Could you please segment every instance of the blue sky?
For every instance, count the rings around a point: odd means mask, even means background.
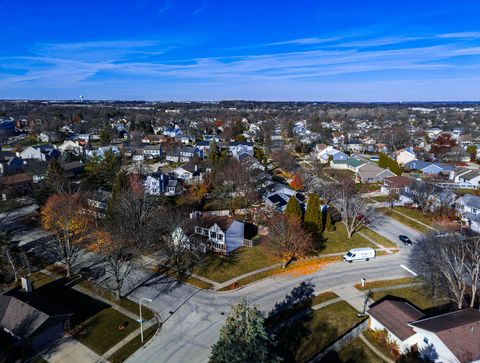
[[[0,98],[71,99],[82,95],[87,99],[200,100],[244,99],[254,100],[375,101],[480,100],[480,1],[431,1],[427,0],[405,1],[308,1],[148,0],[18,1],[0,0]]]

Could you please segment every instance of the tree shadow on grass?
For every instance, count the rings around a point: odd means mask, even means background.
[[[309,324],[312,318],[312,301],[314,289],[314,284],[307,282],[302,282],[300,285],[295,287],[285,298],[282,302],[276,304],[266,319],[266,325],[268,330],[277,337],[276,353],[283,358],[285,362],[296,362],[297,350],[301,342],[311,334]]]
[[[111,306],[107,304],[66,286],[70,281],[65,278],[61,278],[45,285],[35,290],[35,292],[50,301],[53,301],[57,304],[73,312],[75,314],[72,318],[72,326],[80,323],[95,315],[106,308]]]

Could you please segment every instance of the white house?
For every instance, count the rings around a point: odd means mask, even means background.
[[[166,156],[166,160],[172,162],[187,162],[191,160],[194,156],[198,156],[203,158],[203,152],[197,148],[192,146],[181,146],[169,152]]]
[[[406,148],[408,149],[405,149],[398,151],[396,158],[397,163],[401,164],[399,165],[404,165],[412,161],[417,160],[417,156],[416,155],[411,148]]]
[[[163,149],[161,145],[148,145],[143,148],[143,153],[146,159],[160,159],[163,153]]]
[[[165,129],[164,128],[163,135],[173,138],[181,137],[182,136],[182,132],[178,125],[176,124],[172,126]]]
[[[41,161],[45,161],[47,162],[60,156],[60,152],[54,146],[47,144],[42,145],[30,146],[18,154],[19,157],[23,159],[33,159]]]
[[[465,309],[426,318],[422,312],[406,301],[400,301],[387,299],[372,305],[368,312],[370,319],[369,323],[371,329],[386,330],[389,338],[397,343],[402,354],[408,351],[418,351],[421,357],[436,363],[467,363],[480,362],[480,311],[472,308]]]
[[[83,151],[83,146],[81,146],[79,141],[65,140],[62,144],[58,146],[58,150],[63,154],[67,152],[76,156],[82,155]]]
[[[463,197],[459,198],[456,202],[456,211],[460,216],[463,222],[465,222],[469,228],[476,232],[480,232],[480,197],[469,194],[465,194]]]
[[[197,222],[195,229],[196,234],[206,237],[209,247],[215,252],[228,254],[233,251],[243,246],[244,246],[244,223],[234,219],[224,217],[204,216],[195,222]]]
[[[250,142],[230,142],[228,145],[229,151],[232,155],[233,156],[238,159],[241,154],[248,154],[252,156],[254,155],[254,144]]]
[[[407,324],[414,321],[423,318],[424,314],[406,301],[385,300],[377,304],[373,304],[368,311],[368,315],[370,316],[369,328],[373,330],[387,330],[389,339],[395,341],[398,345],[401,352],[404,352],[411,349],[417,343],[414,329]]]
[[[115,146],[103,146],[96,149],[87,151],[87,158],[92,158],[96,157],[102,160],[107,152],[112,152],[115,156],[119,156],[120,154],[120,150]]]
[[[321,162],[323,163],[327,163],[331,156],[332,161],[333,160],[345,160],[349,159],[349,156],[341,151],[336,149],[332,146],[328,146],[323,144],[317,144],[315,147],[315,151],[317,159]]]

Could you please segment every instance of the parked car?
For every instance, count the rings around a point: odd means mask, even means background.
[[[355,261],[363,260],[368,261],[375,258],[376,254],[375,250],[374,249],[369,247],[364,247],[366,248],[358,248],[352,249],[345,254],[343,258],[347,262],[351,263]]]
[[[400,235],[399,238],[401,242],[403,242],[404,245],[412,245],[413,243],[410,238],[404,235]]]

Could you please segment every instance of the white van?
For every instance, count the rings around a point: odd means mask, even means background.
[[[358,248],[352,249],[345,254],[343,258],[347,262],[352,263],[353,261],[362,260],[369,261],[370,259],[374,259],[376,255],[376,253],[374,249],[369,247],[364,247],[366,248]]]

